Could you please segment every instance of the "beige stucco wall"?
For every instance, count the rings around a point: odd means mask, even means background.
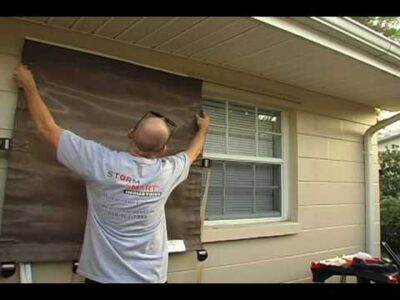
[[[299,102],[295,103],[259,94],[267,86],[284,91],[282,85],[259,79],[252,81],[247,76],[211,66],[202,65],[173,57],[164,60],[165,55],[142,49],[118,47],[111,41],[106,41],[83,35],[0,17],[0,135],[11,137],[17,96],[17,90],[12,79],[12,73],[19,60],[24,35],[95,51],[157,66],[193,74],[200,77],[209,76],[209,81],[226,80],[232,84],[231,77],[238,82],[237,89],[210,86],[204,90],[205,95],[232,94],[239,100],[261,105],[272,105],[289,111],[290,145],[290,183],[291,223],[297,224],[294,231],[286,232],[277,227],[278,236],[271,234],[271,229],[260,238],[210,242],[204,245],[210,256],[203,264],[197,262],[195,253],[173,254],[170,258],[168,282],[311,282],[311,275],[309,267],[312,261],[365,250],[365,219],[362,135],[375,121],[374,109],[292,87],[286,88],[298,94]],[[71,262],[56,263],[37,263],[32,265],[33,282],[81,282],[81,278],[71,272]],[[6,157],[0,153],[0,205],[3,199],[7,165]],[[0,278],[0,282],[19,282],[18,274],[8,279]],[[377,175],[374,181],[378,187]]]

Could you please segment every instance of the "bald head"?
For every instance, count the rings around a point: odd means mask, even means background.
[[[143,120],[139,124],[133,134],[133,140],[135,144],[141,151],[150,153],[157,152],[164,146],[168,139],[170,134],[170,130],[164,121],[160,118],[155,117],[151,117]]]

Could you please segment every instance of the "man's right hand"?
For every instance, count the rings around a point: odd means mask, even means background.
[[[199,129],[203,130],[207,130],[209,126],[210,121],[210,117],[209,116],[205,111],[201,111],[201,113],[200,114],[196,114],[197,126],[198,124]]]
[[[53,146],[57,148],[60,137],[63,130],[60,126],[57,125],[52,116],[46,105],[43,101],[38,90],[33,76],[30,70],[26,66],[21,64],[16,68],[14,73],[14,77],[18,86],[24,89],[25,97],[28,109],[30,113],[31,117],[35,124],[40,134]]]
[[[19,87],[23,88],[24,89],[29,89],[36,88],[36,84],[32,73],[28,68],[26,65],[21,64],[15,69],[14,74],[14,78]]]
[[[199,129],[192,140],[186,152],[189,157],[190,161],[190,163],[193,163],[201,153],[203,149],[205,142],[208,129],[210,122],[210,118],[207,113],[206,114],[203,110],[200,114],[196,114],[197,126],[198,124]]]

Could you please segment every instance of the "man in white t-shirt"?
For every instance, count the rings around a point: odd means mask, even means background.
[[[57,125],[39,93],[33,76],[26,66],[19,65],[14,73],[17,84],[24,90],[29,112],[41,136],[57,149],[57,159],[68,168],[77,173],[85,180],[88,203],[88,211],[83,245],[77,272],[86,278],[86,282],[113,283],[163,283],[167,281],[168,258],[166,221],[164,208],[168,197],[174,188],[188,177],[190,166],[203,149],[210,120],[207,115],[196,115],[198,130],[188,149],[173,156],[165,156],[167,144],[175,124],[171,121],[155,112],[149,112],[137,123],[136,127],[129,130],[129,147],[127,152],[117,152],[91,140],[86,140],[71,132]]]

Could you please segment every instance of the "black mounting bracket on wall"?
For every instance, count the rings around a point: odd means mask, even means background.
[[[79,262],[77,261],[73,261],[72,264],[72,272],[75,273],[76,273],[77,269],[79,265]]]
[[[0,150],[5,151],[10,151],[11,149],[11,138],[0,138]]]
[[[202,159],[201,166],[201,167],[206,168],[210,168],[212,164],[212,161],[209,159]]]
[[[4,278],[6,278],[10,277],[15,274],[16,268],[16,263],[12,262],[7,262],[3,263],[0,263],[0,276]]]
[[[201,249],[197,250],[197,260],[200,261],[205,261],[208,257],[208,253],[206,249]]]

